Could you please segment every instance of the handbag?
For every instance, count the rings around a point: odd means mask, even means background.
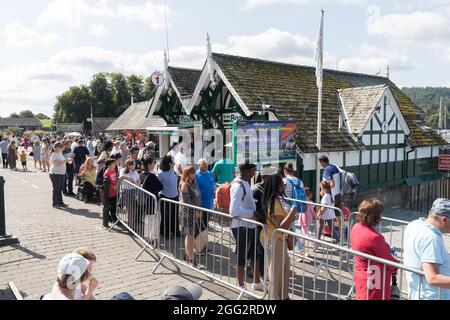
[[[202,220],[202,223],[201,223],[204,228],[203,230],[199,230],[199,228],[197,228],[195,237],[194,238],[194,248],[196,252],[200,252],[205,249],[205,248],[208,243],[208,231],[206,227],[204,225]]]
[[[33,157],[34,155],[33,151],[32,150],[29,154],[30,157]]]

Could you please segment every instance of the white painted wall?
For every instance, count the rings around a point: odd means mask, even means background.
[[[405,143],[405,135],[403,134],[398,134],[398,138],[397,142],[398,144],[402,144]]]
[[[388,134],[382,134],[381,137],[381,144],[384,145],[388,144]]]
[[[381,163],[386,163],[387,161],[387,157],[388,151],[386,148],[385,150],[381,150]]]
[[[397,160],[399,161],[403,161],[404,159],[404,148],[398,148],[397,151]]]
[[[433,147],[432,153],[432,157],[438,157],[439,155],[439,147]]]
[[[379,163],[379,150],[372,150],[372,164],[376,164]]]
[[[380,136],[378,134],[374,134],[372,138],[372,145],[379,145],[380,143]]]
[[[363,151],[362,152],[362,165],[366,165],[370,164],[370,151],[365,150]]]
[[[395,162],[396,149],[390,149],[389,152],[389,162]]]
[[[359,166],[359,151],[348,151],[350,152],[346,152],[346,166]]]
[[[343,152],[337,152],[335,153],[328,153],[327,155],[330,161],[330,163],[332,163],[338,166],[343,166]]]
[[[363,135],[362,137],[362,141],[364,145],[369,146],[370,146],[370,135]]]
[[[303,160],[304,169],[305,171],[314,170],[316,169],[315,162],[316,164],[316,154],[307,154]]]

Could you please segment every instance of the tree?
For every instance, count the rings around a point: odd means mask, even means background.
[[[149,77],[145,79],[144,84],[144,97],[146,101],[150,100],[154,95],[156,91],[156,89],[154,85],[153,84],[151,77]]]
[[[51,118],[42,113],[39,113],[35,115],[35,117],[41,120],[44,120],[49,119]]]
[[[28,110],[24,110],[20,112],[19,115],[20,118],[33,118],[35,117],[32,111]]]
[[[140,102],[145,101],[144,92],[144,81],[142,76],[131,75],[127,77],[127,84],[129,92],[133,95],[134,99],[134,102]]]
[[[96,73],[93,77],[90,83],[90,89],[92,101],[93,109],[93,113],[94,117],[110,117],[114,116],[113,103],[113,98],[112,89],[110,84],[108,80],[108,75],[105,73]]]
[[[86,121],[90,116],[90,102],[91,100],[90,91],[88,87],[84,85],[80,86],[74,86],[72,87],[61,95],[57,97],[57,101],[54,107],[55,113],[54,120],[55,122],[70,123],[85,123],[86,125]]]
[[[114,106],[113,111],[114,109],[114,116],[118,117],[122,112],[128,108],[131,103],[131,95],[128,89],[127,85],[127,81],[124,75],[120,73],[111,73],[110,75]]]
[[[20,118],[20,116],[16,113],[15,112],[11,114],[10,117],[11,118]]]

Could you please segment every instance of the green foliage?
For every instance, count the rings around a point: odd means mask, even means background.
[[[14,114],[13,112],[10,116],[10,118],[20,118],[18,114],[14,112]]]
[[[24,110],[20,112],[19,115],[20,118],[33,118],[35,117],[32,111],[28,110]]]
[[[40,119],[40,121],[42,124],[44,129],[48,128],[52,128],[53,126],[52,120],[50,119]]]
[[[440,87],[432,87],[420,88],[414,87],[412,88],[404,88],[402,89],[412,100],[415,103],[424,111],[426,115],[425,120],[426,125],[434,128],[438,128],[439,116],[439,112],[440,98],[443,97],[443,106],[448,108],[448,114],[450,117],[450,88]],[[447,128],[449,128],[450,123],[447,118]]]
[[[39,113],[35,115],[35,117],[41,120],[44,120],[49,119],[51,118],[42,113]]]
[[[70,123],[84,123],[86,130],[90,130],[91,124],[86,120],[90,118],[91,102],[94,117],[118,117],[131,105],[131,96],[133,93],[134,102],[140,102],[150,100],[155,93],[155,89],[150,78],[145,79],[141,76],[134,75],[126,76],[120,73],[96,73],[92,78],[89,85],[73,86],[57,97],[57,101],[54,107],[55,113],[54,118],[55,122]]]

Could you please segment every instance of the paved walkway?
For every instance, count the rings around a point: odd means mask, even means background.
[[[94,273],[100,284],[96,292],[99,299],[108,299],[118,292],[127,291],[137,299],[158,299],[165,288],[171,285],[187,285],[193,282],[200,283],[204,289],[203,299],[236,299],[237,293],[213,283],[202,275],[188,270],[177,271],[171,262],[165,261],[155,275],[151,272],[156,263],[152,256],[145,254],[136,262],[134,258],[141,249],[140,245],[126,233],[115,231],[109,233],[101,228],[102,223],[100,217],[101,208],[97,205],[85,204],[73,198],[64,198],[70,207],[64,211],[51,208],[51,185],[47,174],[39,172],[12,172],[1,168],[0,173],[6,179],[5,192],[7,231],[20,239],[19,245],[0,248],[0,299],[12,299],[7,286],[8,281],[13,281],[26,299],[39,299],[40,295],[48,293],[56,279],[56,270],[59,259],[65,254],[80,246],[90,247],[95,251],[98,261],[94,268]],[[27,168],[33,168],[30,161]]]

